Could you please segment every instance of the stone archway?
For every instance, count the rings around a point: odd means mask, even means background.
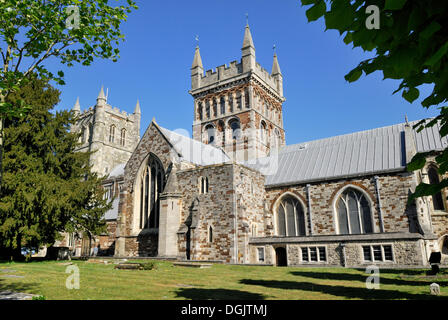
[[[441,237],[438,242],[439,248],[441,253],[445,255],[448,255],[448,234]]]

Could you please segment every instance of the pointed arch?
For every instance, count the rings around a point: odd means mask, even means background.
[[[136,177],[135,188],[136,194],[134,198],[135,203],[134,208],[134,230],[137,231],[143,229],[151,229],[159,227],[160,209],[160,195],[163,191],[166,183],[166,176],[162,162],[155,154],[149,153],[143,162]]]
[[[427,170],[429,184],[438,184],[440,181],[440,179],[437,166],[432,163],[428,165]],[[437,211],[445,211],[445,207],[442,192],[440,191],[431,196],[432,200],[433,209]]]
[[[374,202],[368,193],[364,189],[352,184],[347,184],[338,191],[333,198],[333,202],[334,224],[337,234],[359,234],[374,233],[375,228],[374,219]]]
[[[278,236],[307,236],[306,211],[306,205],[297,195],[291,192],[285,192],[278,197],[273,206],[274,216],[275,234]]]

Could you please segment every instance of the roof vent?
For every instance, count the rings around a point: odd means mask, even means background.
[[[305,145],[300,145],[299,148],[299,150],[303,150],[306,149],[307,145],[308,144],[303,144]]]

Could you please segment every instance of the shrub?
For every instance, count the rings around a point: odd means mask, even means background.
[[[156,264],[153,262],[145,262],[147,263],[142,263],[140,264],[144,271],[145,270],[149,270],[156,269]]]

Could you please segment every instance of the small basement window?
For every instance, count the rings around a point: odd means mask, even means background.
[[[363,251],[363,255],[364,261],[375,262],[392,262],[393,260],[393,254],[392,245],[370,245],[368,246],[364,246],[362,247]]]
[[[301,248],[302,256],[302,262],[325,262],[327,261],[326,252],[326,248],[324,247],[303,247]]]

